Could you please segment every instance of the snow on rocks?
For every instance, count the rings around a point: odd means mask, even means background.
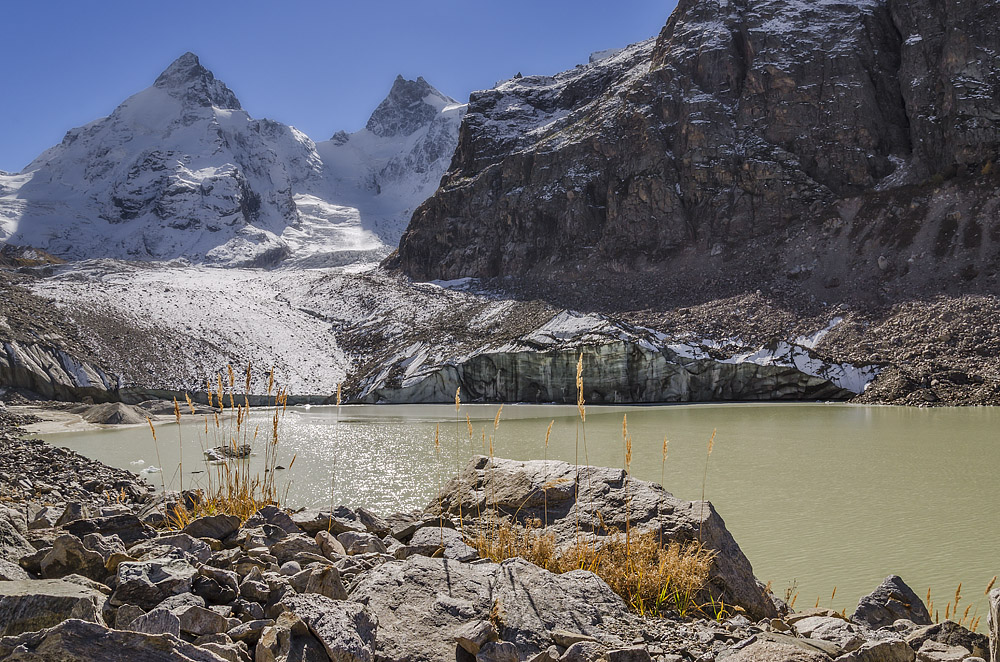
[[[0,173],[0,241],[33,246],[73,260],[103,257],[138,260],[188,259],[195,262],[227,266],[269,266],[288,258],[308,267],[378,261],[396,244],[416,206],[433,193],[451,160],[465,108],[418,77],[417,82],[398,78],[386,100],[378,108],[364,130],[317,144],[299,130],[271,120],[251,118],[231,91],[198,61],[194,54],[186,53],[169,66],[151,86],[125,100],[111,115],[68,132],[62,142],[43,153],[20,174]]]

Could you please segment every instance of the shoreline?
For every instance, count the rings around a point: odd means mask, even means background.
[[[593,488],[591,496],[553,495],[546,508],[546,532],[571,540],[576,499],[601,511],[601,527],[621,525],[623,514],[608,504],[620,502],[623,471],[556,462],[520,462],[482,457],[465,468],[423,512],[380,516],[361,508],[308,509],[296,512],[267,507],[244,524],[221,515],[198,518],[180,533],[149,528],[171,496],[161,497],[129,471],[115,470],[42,441],[15,438],[28,417],[0,407],[0,444],[82,463],[76,474],[110,472],[138,485],[127,500],[109,498],[108,490],[59,506],[33,496],[16,501],[17,510],[0,508],[0,518],[20,532],[21,551],[1,547],[0,571],[13,575],[0,582],[0,603],[32,604],[43,612],[44,629],[21,621],[0,623],[0,656],[73,638],[96,660],[103,652],[97,642],[129,640],[140,652],[153,644],[179,652],[187,646],[218,655],[218,660],[266,660],[280,637],[311,638],[328,650],[340,640],[311,620],[318,609],[327,613],[349,613],[372,626],[337,630],[370,652],[368,659],[452,659],[476,648],[462,639],[467,627],[487,632],[479,648],[502,649],[508,661],[578,659],[702,660],[763,660],[764,653],[808,651],[818,660],[913,659],[914,652],[929,653],[935,646],[966,647],[967,655],[984,654],[987,639],[955,624],[935,625],[918,608],[901,615],[889,613],[879,595],[898,588],[899,578],[888,578],[852,616],[823,608],[792,611],[780,599],[758,600],[751,568],[712,507],[670,498],[658,485],[635,480],[630,492],[635,527],[655,525],[651,530],[700,532],[718,552],[708,590],[725,590],[726,602],[746,610],[721,619],[666,613],[658,617],[639,616],[593,574],[558,575],[524,560],[484,560],[457,530],[484,525],[473,516],[475,501],[505,485],[521,487],[497,500],[497,513],[513,522],[540,516],[541,504],[525,500],[554,475],[588,472],[587,480],[577,477],[581,490]],[[153,572],[165,563],[184,569],[188,579],[151,597],[132,587],[130,571]],[[443,587],[470,609],[467,616],[441,618],[431,605]],[[93,603],[92,616],[72,621],[46,590],[73,591],[77,616]],[[21,474],[37,487],[59,463],[46,460]],[[512,605],[499,620],[492,618],[496,601],[519,600],[528,597],[534,607],[523,612]],[[396,610],[407,604],[425,605],[416,616],[397,617]],[[542,622],[526,615],[540,610]],[[507,581],[518,588],[505,594]]]
[[[7,405],[7,411],[38,420],[22,426],[27,433],[34,436],[69,433],[92,432],[148,426],[146,422],[105,424],[89,422],[80,413],[67,411],[66,407],[80,404],[76,403],[43,401],[38,403]],[[827,406],[832,407],[922,409],[927,407],[895,403],[873,403],[842,401],[773,401],[757,402],[735,401],[614,404],[587,404],[596,411],[639,408],[643,409],[663,407],[748,407],[771,406],[794,407]],[[321,411],[338,409],[349,410],[355,407],[401,408],[406,407],[434,407],[449,408],[453,406],[446,403],[346,403],[341,405],[329,404],[288,405],[293,408],[309,410],[316,409]],[[575,405],[559,403],[523,403],[513,402],[499,403],[462,403],[467,407],[497,408],[501,405],[524,407],[563,407],[575,410]],[[933,408],[953,409],[1000,407],[1000,404],[950,404],[942,403]],[[156,426],[175,424],[174,414],[151,414],[150,418]],[[191,422],[192,414],[182,410],[182,423]],[[268,410],[270,405],[251,406],[251,410]]]

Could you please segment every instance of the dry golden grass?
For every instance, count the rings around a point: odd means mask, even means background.
[[[189,509],[179,508],[164,513],[168,528],[181,529],[192,520],[205,515],[224,514],[236,515],[244,522],[265,505],[278,505],[284,495],[280,494],[276,473],[278,463],[281,422],[287,409],[288,392],[280,388],[275,390],[273,369],[269,372],[267,394],[272,410],[268,428],[262,436],[260,425],[251,422],[251,410],[248,398],[252,380],[252,365],[248,364],[245,374],[243,403],[237,403],[235,393],[236,376],[232,366],[227,366],[229,389],[225,388],[222,375],[217,375],[214,387],[211,379],[206,380],[209,405],[219,409],[211,418],[204,416],[205,434],[198,436],[202,451],[215,447],[229,448],[234,457],[206,470],[207,486],[196,491],[193,507]],[[264,454],[264,471],[251,469],[250,456],[235,457],[240,446],[249,446],[254,454]],[[180,405],[175,399],[175,421],[178,425],[178,445],[182,449]],[[148,421],[159,458],[157,434],[153,422]],[[196,408],[187,394],[185,398],[193,415]],[[288,466],[289,470],[295,464],[294,454]],[[183,477],[183,466],[178,467]]]
[[[978,606],[973,609],[973,605],[969,604],[960,612],[959,605],[962,599],[962,583],[958,583],[953,599],[946,604],[945,615],[945,620],[952,620],[974,632],[978,630],[982,616],[978,614]],[[934,603],[931,597],[931,590],[928,588],[925,604],[934,621],[940,623],[941,619],[939,610],[934,610]],[[998,576],[994,576],[988,583],[984,592],[984,596],[989,594],[996,582]]]
[[[655,532],[627,535],[616,531],[599,542],[580,540],[565,548],[559,548],[554,535],[541,527],[541,522],[537,520],[529,527],[507,521],[480,529],[469,541],[483,557],[498,562],[511,558],[520,557],[552,572],[561,573],[581,569],[593,572],[603,580],[640,615],[658,615],[671,610],[685,616],[697,614],[714,618],[722,618],[735,612],[737,608],[713,601],[705,590],[716,554],[695,540],[686,543],[672,542],[665,546],[661,545]]]

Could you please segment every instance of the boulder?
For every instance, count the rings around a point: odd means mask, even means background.
[[[987,658],[989,654],[989,638],[985,635],[973,632],[953,621],[947,620],[940,623],[915,629],[905,637],[908,644],[915,650],[919,650],[927,640],[950,646],[958,646],[967,649],[970,655]]]
[[[204,563],[208,561],[212,554],[212,550],[208,544],[186,533],[180,532],[159,536],[142,542],[129,548],[128,553],[135,558],[140,559],[145,556],[149,558],[168,552],[172,549],[180,550],[199,562]]]
[[[454,638],[457,644],[463,649],[472,655],[476,655],[485,644],[490,642],[497,641],[499,637],[495,626],[489,620],[479,620],[477,621],[471,621],[461,626],[455,631]]]
[[[102,610],[106,597],[99,591],[60,580],[0,581],[0,636],[16,635],[25,632],[31,632],[54,626],[68,619],[78,619],[103,624]]]
[[[265,582],[251,578],[249,575],[240,585],[239,590],[241,596],[247,600],[260,603],[265,603],[269,600],[271,588]]]
[[[259,640],[262,632],[266,628],[274,625],[276,621],[269,619],[259,619],[245,622],[227,632],[228,636],[235,641],[245,641],[254,644]]]
[[[196,636],[200,636],[225,632],[229,629],[227,619],[214,611],[200,606],[191,605],[170,610],[179,619],[180,631]]]
[[[176,609],[181,609],[191,606],[206,607],[206,601],[201,597],[189,592],[185,592],[167,597],[157,605],[157,608],[167,609],[172,611]]]
[[[27,540],[14,522],[11,521],[12,517],[0,517],[0,559],[12,563],[17,564],[22,557],[33,554],[36,550]]]
[[[203,574],[199,573],[192,581],[192,593],[203,598],[207,603],[218,605],[231,603],[238,595],[238,590],[228,586],[224,586],[214,579]]]
[[[931,640],[925,640],[916,652],[916,662],[962,662],[971,656],[970,650],[960,646],[953,646],[941,643]]]
[[[863,624],[875,629],[890,626],[898,619],[907,619],[918,625],[931,625],[932,620],[923,602],[898,575],[890,575],[870,594],[861,598],[852,618],[854,622]]]
[[[255,662],[331,662],[325,648],[311,633],[307,625],[293,612],[284,612],[279,616],[274,624],[263,628],[255,649]]]
[[[188,643],[170,634],[152,635],[144,633],[109,629],[102,625],[81,620],[71,619],[49,629],[0,639],[0,658],[8,662],[199,662],[227,662],[224,658]]]
[[[63,509],[50,506],[46,506],[41,508],[33,514],[27,526],[28,530],[38,530],[54,528],[61,515]]]
[[[596,662],[603,659],[607,647],[597,641],[581,641],[570,645],[559,659],[559,662]],[[538,654],[545,656],[545,652]]]
[[[110,596],[112,590],[105,584],[77,574],[71,574],[60,578],[65,582],[75,584],[82,587],[98,591],[99,592],[106,596]]]
[[[388,562],[368,572],[353,590],[349,599],[367,606],[378,618],[377,656],[385,662],[426,662],[456,658],[456,645],[453,635],[459,627],[472,621],[488,620],[492,604],[492,586],[499,571],[499,564],[470,565],[444,559],[416,556],[402,561]]]
[[[606,644],[621,646],[622,642],[608,634],[608,626],[628,621],[632,618],[624,601],[603,581],[590,571],[577,570],[562,574],[554,574],[519,558],[505,560],[500,566],[492,591],[492,621],[497,624],[501,639],[515,643],[519,651],[534,654],[544,650],[551,642],[549,631],[553,629],[571,630],[594,638]]]
[[[301,533],[302,531],[294,522],[289,514],[283,510],[273,505],[269,505],[262,508],[245,522],[243,526],[248,528],[268,524],[279,527],[288,534]]]
[[[56,579],[71,574],[78,574],[96,580],[103,580],[108,573],[105,567],[105,561],[101,554],[86,548],[81,540],[72,534],[65,534],[57,537],[40,562],[40,573],[43,578]]]
[[[294,524],[307,534],[314,535],[321,531],[327,531],[335,536],[346,531],[354,531],[363,532],[367,531],[363,523],[356,519],[342,519],[328,512],[310,509],[291,514],[291,518]]]
[[[340,557],[347,555],[345,548],[334,535],[327,531],[323,530],[318,532],[315,537],[315,541],[319,546],[322,554],[330,560],[336,560]]]
[[[834,643],[846,652],[854,651],[863,644],[865,639],[858,626],[836,617],[820,616],[812,616],[794,621],[793,628],[800,637],[816,639]]]
[[[228,662],[253,662],[248,648],[246,644],[242,642],[219,642],[211,641],[209,642],[198,643],[199,647],[205,650],[211,651]]]
[[[240,528],[241,519],[234,515],[221,514],[197,518],[184,527],[183,532],[195,538],[213,538],[221,541],[233,534]]]
[[[502,641],[487,642],[476,656],[476,662],[519,662],[519,657],[517,648],[513,643]]]
[[[130,625],[139,617],[146,613],[143,609],[135,605],[123,605],[115,611],[114,625],[115,629],[124,630],[130,629]]]
[[[351,555],[373,553],[386,553],[387,549],[385,545],[376,535],[366,532],[348,531],[337,535],[337,539],[345,549],[347,554]]]
[[[149,634],[171,634],[176,637],[180,637],[181,625],[179,617],[166,609],[156,608],[131,620],[125,627],[120,623],[117,629],[124,629]]]
[[[0,581],[21,581],[30,579],[31,575],[18,564],[5,559],[0,559]]]
[[[377,619],[369,609],[359,603],[334,600],[318,594],[291,594],[282,598],[281,604],[294,613],[306,623],[312,633],[323,645],[330,659],[339,662],[373,662],[375,658],[376,631],[378,626]]]
[[[634,646],[632,647],[607,650],[604,657],[608,662],[652,662],[649,652],[644,646]]]
[[[390,527],[390,536],[404,544],[408,543],[415,532],[423,527],[439,527],[456,528],[451,518],[432,515],[418,511],[407,513],[397,513],[389,516],[386,520]]]
[[[64,526],[78,520],[86,519],[92,516],[89,508],[83,504],[74,502],[67,504],[60,516],[56,521],[55,526],[60,527]]]
[[[478,551],[466,543],[461,532],[449,528],[439,527],[426,527],[417,530],[412,536],[406,550],[406,555],[415,554],[430,556],[439,556],[463,562],[469,562],[479,557]]]
[[[127,551],[123,541],[116,535],[106,536],[96,533],[84,535],[83,544],[86,548],[91,550],[100,554],[106,564],[111,557],[116,554],[125,554]]]
[[[166,558],[145,561],[120,563],[117,572],[117,585],[110,599],[111,605],[134,604],[147,609],[154,607],[170,596],[189,592],[192,587],[192,581],[198,571],[184,559]]]
[[[914,662],[916,658],[915,653],[911,647],[903,640],[875,640],[866,642],[858,649],[837,658],[839,662]]]
[[[725,658],[727,662],[829,662],[830,658],[818,650],[801,647],[786,643],[781,643],[765,640],[758,640],[743,648],[732,655]]]
[[[129,546],[144,540],[156,537],[156,530],[145,524],[132,514],[123,514],[112,516],[87,519],[75,521],[63,528],[68,532],[82,539],[87,535],[93,533],[98,533],[106,537],[117,535],[124,545]]]
[[[490,511],[496,505],[502,515],[512,517],[522,522],[545,520],[546,531],[555,535],[560,544],[575,540],[578,520],[584,531],[601,537],[612,529],[625,531],[626,496],[630,504],[629,518],[633,531],[655,531],[666,541],[684,542],[699,539],[717,554],[707,589],[714,598],[742,607],[752,620],[777,617],[777,610],[764,588],[754,577],[752,567],[711,503],[686,501],[675,498],[656,483],[631,478],[626,485],[624,470],[574,465],[556,461],[519,461],[481,457],[472,460],[458,477],[451,480],[438,497],[426,507],[434,515],[442,511],[454,515]]]
[[[281,540],[270,546],[270,552],[277,560],[279,564],[283,564],[294,559],[295,556],[301,553],[308,553],[322,556],[322,551],[319,545],[314,538],[303,534],[298,533],[287,536]]]
[[[347,590],[343,583],[339,570],[333,566],[327,565],[316,567],[308,568],[292,578],[292,585],[299,593],[316,593],[337,600],[345,600],[347,596]]]

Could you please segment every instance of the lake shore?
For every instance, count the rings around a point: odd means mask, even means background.
[[[902,621],[879,611],[842,614],[822,609],[793,612],[777,598],[759,602],[748,563],[712,508],[673,499],[657,485],[636,480],[630,494],[634,521],[680,535],[698,525],[719,554],[710,588],[744,609],[720,620],[667,613],[658,618],[640,617],[593,574],[559,575],[520,560],[484,561],[457,530],[476,527],[473,505],[503,484],[520,487],[493,500],[500,514],[520,518],[539,515],[540,504],[523,507],[542,481],[559,481],[557,473],[592,472],[578,484],[598,486],[590,498],[547,487],[546,520],[554,535],[571,536],[576,501],[604,499],[602,516],[613,524],[625,517],[612,506],[622,488],[622,471],[551,463],[480,459],[441,494],[425,511],[380,517],[360,507],[291,512],[269,507],[244,524],[224,516],[201,518],[180,533],[154,528],[164,508],[183,507],[184,500],[164,501],[134,475],[21,436],[27,417],[0,409],[0,438],[7,458],[22,452],[49,460],[23,466],[19,476],[3,474],[8,501],[0,517],[6,528],[3,569],[12,575],[0,584],[0,613],[11,614],[28,605],[45,615],[29,624],[11,615],[1,620],[0,656],[56,649],[68,660],[100,656],[109,645],[134,647],[138,656],[155,648],[170,651],[165,659],[284,660],[293,648],[315,651],[315,659],[400,660],[406,659],[557,660],[722,660],[808,659],[825,660],[909,659],[938,650],[987,656],[986,638],[953,624],[935,625],[915,607]],[[78,477],[78,492],[45,491],[69,465]],[[434,605],[445,584],[458,602],[444,612]],[[876,591],[872,599],[880,609],[890,604]],[[497,617],[498,602],[508,609]]]

